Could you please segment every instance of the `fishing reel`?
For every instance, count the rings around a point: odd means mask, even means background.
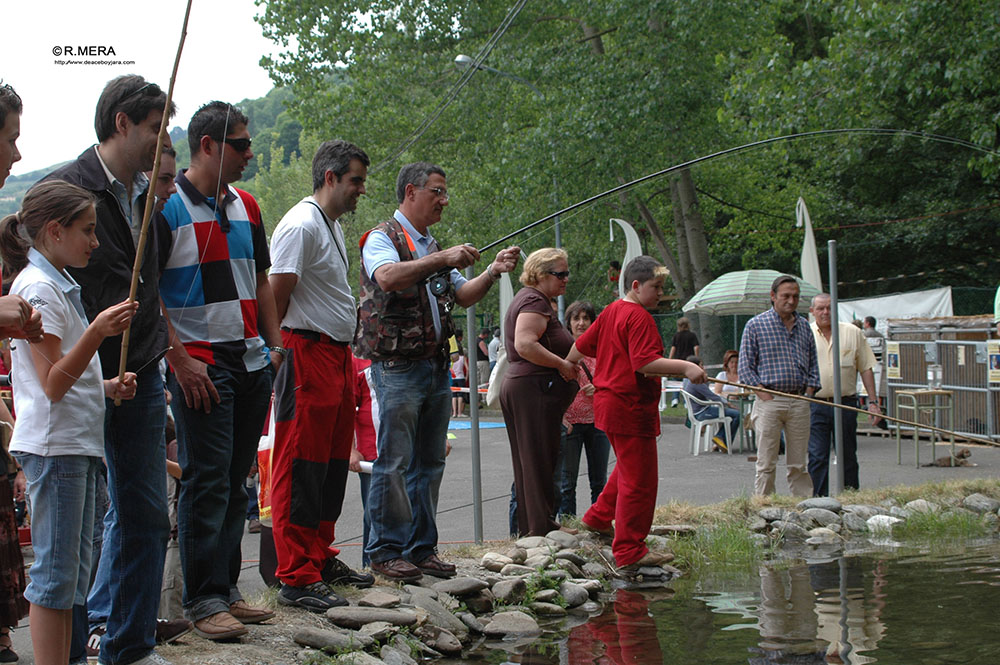
[[[452,268],[447,267],[427,277],[426,282],[431,295],[439,300],[443,305],[446,312],[450,312],[455,304],[455,290],[451,280],[451,272]]]

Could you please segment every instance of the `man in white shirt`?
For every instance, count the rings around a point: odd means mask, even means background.
[[[811,404],[811,420],[808,470],[813,482],[814,496],[828,496],[829,458],[834,434],[833,377],[831,305],[830,295],[820,294],[813,298],[810,310],[816,320],[811,325],[815,340],[822,387],[813,397],[832,403],[828,405]],[[875,359],[862,331],[849,322],[841,322],[839,328],[840,360],[842,403],[856,408],[859,403],[855,392],[859,372],[868,397],[868,410],[872,415],[873,426],[878,424],[880,412],[873,372]],[[859,489],[859,472],[857,458],[857,412],[846,410],[842,411],[843,448],[844,488]]]
[[[348,257],[342,229],[337,219],[356,209],[358,198],[364,194],[369,158],[358,146],[340,140],[323,142],[312,161],[314,194],[295,205],[282,219],[272,235],[270,277],[287,355],[275,379],[275,405],[276,421],[271,480],[273,533],[278,563],[276,574],[283,584],[277,599],[281,604],[301,607],[317,612],[348,603],[327,585],[348,583],[361,587],[372,586],[373,576],[353,571],[336,558],[337,551],[329,547],[343,503],[354,431],[355,381],[350,344],[353,338],[356,319],[355,301],[348,280]]]

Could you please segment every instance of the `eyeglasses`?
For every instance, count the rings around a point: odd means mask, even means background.
[[[568,280],[570,276],[570,271],[551,271],[550,269],[547,273],[561,280]]]
[[[430,192],[437,198],[444,201],[448,201],[450,198],[448,194],[447,189],[443,188],[436,188],[438,187],[431,188],[424,187],[420,188]]]
[[[252,139],[245,137],[243,138],[227,138],[223,139],[223,142],[229,145],[238,152],[242,153],[247,151],[251,147]]]

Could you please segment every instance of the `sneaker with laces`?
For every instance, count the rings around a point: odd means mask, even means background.
[[[91,628],[86,645],[87,656],[88,660],[96,660],[99,656],[102,637],[106,634],[106,625],[101,624]]]
[[[283,583],[278,595],[278,603],[284,605],[298,607],[317,613],[322,613],[331,608],[348,605],[348,601],[331,590],[325,582],[319,581],[307,585],[303,587],[294,587]]]
[[[353,570],[346,564],[335,557],[331,557],[326,560],[322,569],[321,574],[322,580],[329,585],[333,585],[337,584],[354,586],[358,588],[367,588],[372,586],[375,580],[373,575]]]

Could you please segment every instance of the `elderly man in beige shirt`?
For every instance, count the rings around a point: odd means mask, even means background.
[[[808,470],[813,482],[814,496],[827,496],[829,492],[829,464],[830,450],[834,442],[833,372],[831,310],[830,295],[820,294],[813,298],[810,309],[815,320],[811,325],[816,345],[822,388],[814,395],[817,399],[829,401],[831,405],[811,404],[811,427],[808,451]],[[848,322],[839,325],[840,363],[842,403],[856,408],[859,403],[856,394],[857,377],[859,373],[868,396],[868,411],[872,414],[873,424],[877,424],[881,413],[878,403],[873,371],[876,362],[872,351],[860,329]],[[844,488],[859,489],[859,468],[857,460],[857,411],[842,410],[843,448]]]

